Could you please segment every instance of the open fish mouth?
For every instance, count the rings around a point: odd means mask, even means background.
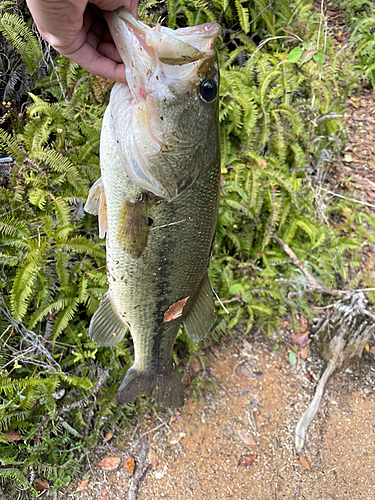
[[[121,57],[124,61],[127,84],[115,84],[108,109],[110,125],[117,149],[127,175],[136,186],[145,191],[170,201],[180,195],[199,176],[200,162],[208,136],[209,124],[215,122],[215,102],[207,103],[201,102],[200,85],[210,74],[214,75],[213,88],[218,89],[218,70],[216,60],[215,43],[221,27],[217,24],[209,23],[193,27],[174,30],[158,25],[152,28],[137,20],[122,7],[114,12],[105,12],[104,16]]]
[[[221,29],[219,25],[214,23],[208,23],[197,26],[173,30],[158,24],[152,28],[137,20],[129,12],[121,8],[113,12],[104,12],[104,16],[110,29],[114,41],[126,68],[126,73],[129,89],[135,101],[143,100],[145,96],[145,90],[150,80],[159,78],[175,80],[188,80],[195,77],[202,62],[206,59],[214,56],[216,39]]]

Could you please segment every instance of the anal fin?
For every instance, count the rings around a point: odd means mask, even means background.
[[[89,336],[93,341],[102,346],[114,346],[122,340],[126,333],[127,327],[123,321],[121,320],[112,303],[108,292],[100,303],[98,308],[92,317],[89,328]]]
[[[99,237],[103,239],[108,229],[107,224],[107,213],[106,198],[102,181],[101,176],[93,185],[90,189],[88,197],[84,209],[86,212],[94,215],[98,215],[99,229]]]
[[[203,279],[198,293],[196,297],[194,305],[192,309],[184,320],[184,327],[190,339],[194,342],[198,342],[204,339],[209,333],[216,319],[216,315],[213,295],[212,294],[212,289],[207,274]]]

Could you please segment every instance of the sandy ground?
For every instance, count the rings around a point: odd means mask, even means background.
[[[342,373],[337,373],[330,381],[319,412],[311,425],[302,458],[296,455],[294,448],[294,435],[295,425],[311,400],[322,365],[312,343],[309,347],[311,352],[305,361],[299,357],[297,365],[293,367],[288,362],[289,345],[285,342],[278,351],[273,351],[273,342],[261,336],[245,339],[239,335],[225,340],[221,345],[206,351],[207,365],[205,371],[201,368],[197,375],[214,380],[216,392],[206,391],[200,403],[190,396],[180,412],[160,415],[150,408],[149,417],[140,422],[132,439],[128,436],[124,439],[115,432],[112,440],[100,447],[96,463],[91,464],[90,481],[84,491],[65,495],[60,498],[115,500],[135,498],[129,491],[132,479],[126,469],[126,455],[134,457],[136,462],[135,476],[142,476],[137,487],[139,500],[169,499],[174,500],[207,499],[266,500],[358,500],[375,500],[375,366],[372,354],[366,353],[359,364]],[[122,462],[115,471],[105,471],[96,464],[108,455],[121,458]],[[141,445],[147,448],[148,461],[139,458]]]

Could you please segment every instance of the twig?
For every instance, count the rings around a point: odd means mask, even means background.
[[[320,188],[322,189],[327,192],[327,193],[339,198],[356,203],[369,207],[375,208],[375,205],[355,199],[347,197],[331,191],[323,187]]]
[[[226,308],[221,300],[213,288],[212,290],[214,293],[219,303],[227,314],[229,314],[229,312]]]
[[[150,231],[153,230],[162,228],[174,225],[179,224],[186,221],[188,219],[184,219],[182,220],[178,220],[174,222],[163,225],[150,228]]]
[[[357,292],[364,292],[375,291],[375,288],[367,288],[347,290],[328,289],[321,286],[315,286],[308,283],[302,283],[299,281],[280,278],[275,278],[274,282],[275,281],[289,283],[293,283],[315,289],[318,291],[335,296],[345,297],[349,294]]]
[[[338,362],[338,358],[330,360],[327,367],[319,381],[314,397],[311,403],[308,408],[299,421],[296,428],[295,433],[295,443],[296,453],[299,454],[301,453],[304,446],[306,434],[309,426],[311,422],[315,416],[319,408],[327,381],[335,370],[337,366]]]
[[[274,1],[275,0],[271,0],[267,6],[254,18],[249,22],[249,26],[250,25],[258,19],[265,11],[271,7]]]
[[[273,237],[280,245],[287,254],[292,260],[295,265],[301,270],[309,281],[313,286],[318,288],[322,288],[321,286],[315,279],[311,274],[303,265],[296,255],[292,250],[282,239],[275,235]]]
[[[141,448],[138,459],[136,469],[132,477],[132,479],[128,494],[127,500],[136,500],[138,491],[139,484],[142,478],[148,467],[147,460],[148,448],[148,444],[147,437],[141,441]]]
[[[334,310],[329,317],[322,321],[315,335],[319,337],[324,342],[328,339],[329,343],[328,347],[329,351],[328,355],[331,357],[323,374],[319,381],[313,400],[306,411],[298,422],[295,433],[295,446],[297,454],[301,453],[304,445],[306,433],[311,422],[318,410],[320,405],[324,390],[328,380],[335,370],[346,366],[361,356],[364,349],[375,329],[375,316],[367,310],[365,296],[363,292],[354,292],[336,302]],[[373,321],[367,321],[369,317]]]
[[[72,402],[73,403],[68,404],[56,411],[55,416],[56,417],[60,416],[69,411],[75,408],[84,406],[87,402],[89,398],[93,395],[95,396],[98,391],[108,377],[108,371],[104,369],[100,374],[96,384],[88,396],[87,396],[81,400]],[[48,424],[52,418],[51,416],[42,422],[35,437],[35,442],[38,444],[40,440],[40,436],[42,431]]]
[[[166,425],[168,425],[168,422],[164,421],[166,422],[163,422],[157,426],[153,428],[148,431],[145,432],[140,436],[141,438],[153,432]]]

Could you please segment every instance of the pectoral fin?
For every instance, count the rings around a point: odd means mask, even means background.
[[[84,209],[86,212],[94,215],[98,215],[99,229],[99,237],[104,238],[108,228],[107,225],[107,215],[106,198],[102,181],[101,176],[93,185],[90,190]]]
[[[122,206],[119,219],[118,228],[118,243],[122,245],[123,249],[133,257],[138,258],[142,255],[147,243],[149,227],[148,218],[148,213],[146,200],[133,202],[125,199]]]
[[[114,346],[122,340],[128,328],[119,316],[112,303],[109,293],[107,293],[99,305],[91,320],[89,328],[89,336],[93,341],[102,346]]]
[[[216,319],[216,315],[214,303],[214,299],[212,294],[212,290],[207,274],[203,280],[199,291],[192,309],[184,320],[184,327],[190,339],[194,342],[198,342],[204,339],[209,333]]]

